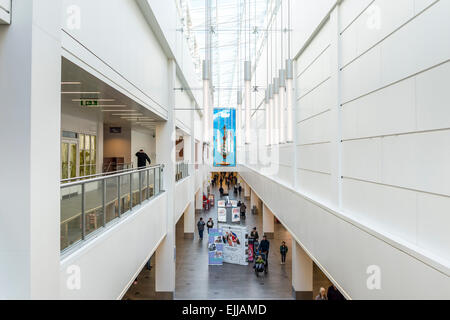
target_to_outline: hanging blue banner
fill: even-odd
[[[236,165],[236,109],[223,108],[221,109],[215,109],[213,114],[214,142],[214,167],[235,167]]]

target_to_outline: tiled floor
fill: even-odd
[[[197,232],[194,239],[184,239],[183,228],[183,217],[177,225],[176,246],[177,244],[176,281],[175,299],[199,300],[224,299],[292,299],[291,270],[291,237],[281,224],[275,224],[275,239],[270,239],[271,247],[269,262],[269,273],[265,276],[256,277],[251,264],[247,266],[243,266],[228,264],[221,266],[208,266],[207,236],[205,232],[204,241],[200,241]],[[133,285],[123,299],[138,300],[155,299],[154,284],[154,268],[149,272],[145,267],[139,276],[137,285]],[[253,226],[257,227],[262,238],[262,213],[255,215],[250,214],[250,201],[245,200],[247,207],[247,219],[241,223],[249,227],[249,231]],[[217,226],[217,206],[206,212],[197,212],[196,221],[202,216],[206,222],[211,216]],[[285,265],[280,264],[279,246],[282,240],[286,241],[289,251]],[[219,197],[218,191],[215,189],[216,201]],[[231,192],[230,198],[244,199],[235,197]]]
[[[280,264],[279,245],[284,239],[289,246],[291,238],[289,234],[280,224],[276,224],[275,239],[271,239],[271,248],[269,260],[269,272],[266,276],[256,277],[251,264],[246,266],[227,264],[220,266],[208,266],[207,236],[201,242],[196,233],[194,239],[183,239],[183,225],[182,220],[177,226],[177,266],[175,299],[182,299],[292,299],[291,284],[291,257],[289,252],[285,266]],[[261,213],[251,216],[249,200],[245,200],[247,208],[247,220],[240,222],[250,229],[256,225],[262,237],[262,220]],[[217,226],[217,206],[206,212],[200,212],[196,214],[196,222],[201,216],[206,222],[211,216]],[[235,197],[231,191],[229,198],[243,200],[239,196]],[[217,190],[215,190],[216,200],[220,198]]]

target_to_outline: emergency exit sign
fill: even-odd
[[[98,101],[96,100],[83,100],[80,102],[81,106],[98,106]]]

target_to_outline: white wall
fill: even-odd
[[[135,1],[113,1],[101,0],[97,1],[81,0],[71,1],[63,1],[63,47],[68,53],[68,59],[72,55],[88,65],[102,75],[101,79],[107,78],[113,82],[115,88],[133,98],[158,114],[165,116],[167,108],[167,57],[159,44],[157,39]],[[79,27],[73,24],[74,14],[69,11],[74,5],[79,9]]]
[[[175,188],[175,196],[176,194],[174,208],[175,220],[174,218],[175,224],[181,218],[184,212],[193,198],[192,188],[191,181],[196,177],[190,176],[176,183]]]
[[[241,149],[243,177],[287,227],[327,274],[352,298],[449,298],[450,236],[446,227],[450,224],[450,169],[450,122],[448,85],[450,74],[450,51],[448,14],[450,5],[448,1],[425,1],[409,0],[393,1],[345,0],[335,8],[335,1],[293,1],[295,16],[293,23],[296,88],[295,153],[290,144],[267,148],[263,134],[255,132],[251,145]],[[373,264],[382,266],[384,288],[380,291],[370,291],[365,287],[366,267]],[[265,129],[265,112],[256,112],[252,118],[252,130]],[[265,56],[257,67],[258,77],[265,87]],[[436,284],[444,287],[440,297],[436,294]],[[257,97],[257,106],[263,97]]]
[[[131,131],[131,156],[134,168],[137,168],[137,159],[135,155],[140,149],[144,149],[144,150],[150,158],[152,162],[152,164],[156,164],[156,146],[155,137],[149,132],[144,132],[133,129]]]
[[[106,300],[121,299],[144,265],[153,254],[165,235],[166,229],[166,194],[162,194],[157,198],[146,203],[140,208],[136,208],[131,213],[124,216],[113,226],[108,230],[89,242],[79,250],[72,254],[62,258],[60,269],[60,299],[97,299]],[[71,266],[79,267],[81,279],[80,290],[72,290],[66,284],[71,281],[72,273],[68,272]]]

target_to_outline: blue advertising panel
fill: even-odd
[[[236,165],[236,109],[222,108],[220,109],[215,109],[213,117],[214,139],[214,167],[235,167]]]
[[[209,233],[208,250],[208,264],[211,265],[222,265],[223,263],[223,249],[222,230],[220,229],[210,229]]]

